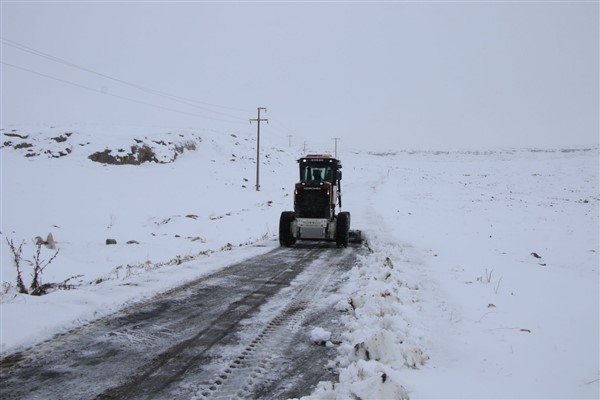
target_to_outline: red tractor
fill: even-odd
[[[340,212],[336,214],[336,206],[342,207],[341,192],[342,166],[340,160],[334,158],[328,154],[309,154],[298,160],[300,173],[300,181],[295,185],[294,198],[294,211],[285,211],[281,213],[279,228],[279,240],[281,246],[289,247],[299,240],[312,240],[335,241],[338,247],[348,247],[350,232],[350,212]]]

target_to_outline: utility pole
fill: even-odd
[[[259,161],[260,155],[260,122],[265,120],[268,124],[268,119],[262,119],[260,118],[260,114],[261,110],[263,110],[267,113],[267,108],[263,107],[258,107],[258,115],[257,119],[250,119],[250,123],[251,123],[256,120],[257,124],[257,146],[256,169],[256,191],[259,191],[260,187],[259,182],[259,171],[260,159]]]
[[[288,135],[289,141],[289,146],[291,149],[291,139],[292,135]]]
[[[337,144],[338,140],[342,140],[341,139],[336,137],[337,138],[333,138],[331,139],[335,141],[335,157],[337,160]]]
[[[307,142],[305,141],[304,140],[303,147],[303,152],[305,155],[306,151],[306,146]]]

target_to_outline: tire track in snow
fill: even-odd
[[[319,259],[308,266],[305,272],[309,277],[289,300],[278,314],[267,323],[262,330],[247,345],[238,355],[231,358],[229,363],[216,377],[197,392],[195,399],[244,399],[255,398],[270,394],[264,387],[265,381],[274,380],[271,371],[281,369],[282,359],[281,355],[274,354],[273,349],[284,350],[290,348],[307,315],[309,308],[320,296],[327,284],[331,279],[334,272],[339,272],[339,268],[344,259],[348,258],[350,252],[342,252],[326,260]]]

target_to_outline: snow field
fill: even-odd
[[[363,230],[369,249],[348,274],[335,307],[345,328],[335,345],[326,326],[308,332],[306,341],[330,343],[338,348],[339,382],[321,382],[309,398],[599,398],[599,377],[598,146],[589,149],[495,150],[476,152],[419,152],[377,153],[344,151],[343,209],[352,213],[351,228]],[[261,192],[255,192],[254,138],[240,134],[222,135],[205,131],[94,127],[15,127],[16,132],[29,138],[9,137],[13,143],[28,141],[41,156],[25,158],[29,148],[2,148],[1,354],[8,354],[173,287],[276,247],[279,214],[293,208],[292,189],[297,177],[295,160],[301,155],[288,148],[286,138],[261,152]],[[69,282],[74,290],[56,290],[40,298],[16,293],[15,269],[4,238],[23,244],[23,259],[33,257],[35,236],[45,237],[51,231],[61,252],[43,273],[43,282]],[[175,143],[194,141],[197,150],[182,152],[174,163],[113,166],[88,161],[90,152],[130,148],[138,139],[153,148],[159,160],[171,160]],[[28,286],[30,265],[23,262],[23,276]],[[65,142],[51,139],[72,132]],[[118,245],[106,246],[106,238],[117,239]],[[45,260],[54,252],[42,247]]]
[[[598,152],[593,149],[586,151],[502,151],[485,154],[463,153],[403,153],[377,156],[360,164],[352,159],[347,165],[378,164],[378,174],[366,173],[346,190],[346,203],[353,212],[353,226],[368,226],[366,233],[373,252],[351,274],[352,300],[356,308],[346,319],[348,331],[340,351],[340,364],[345,367],[338,386],[329,387],[325,384],[314,393],[317,398],[326,395],[339,398],[354,395],[364,398],[386,397],[381,391],[382,378],[377,386],[365,373],[366,364],[415,398],[597,398],[599,369],[598,196]],[[364,359],[367,350],[371,360]],[[355,198],[366,191],[361,200]]]

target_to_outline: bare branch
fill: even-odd
[[[22,260],[21,255],[22,251],[23,241],[18,247],[15,247],[13,240],[6,238],[7,243],[10,249],[13,256],[14,263],[17,271],[16,284],[18,292],[24,294],[29,294],[23,282],[21,273],[21,269],[20,264]]]

